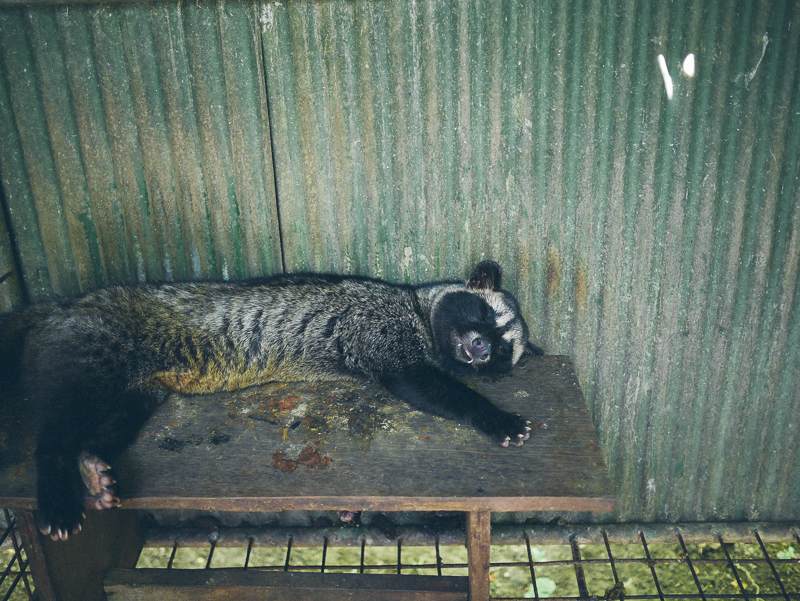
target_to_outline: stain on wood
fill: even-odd
[[[124,508],[212,508],[224,511],[273,511],[285,509],[325,509],[395,511],[609,511],[613,506],[613,494],[603,458],[571,361],[567,357],[549,356],[529,358],[509,376],[494,380],[471,379],[466,382],[489,397],[499,406],[526,416],[535,426],[530,440],[521,448],[503,449],[466,425],[424,414],[389,396],[380,387],[351,382],[277,383],[231,392],[193,396],[171,395],[144,426],[136,442],[114,464]],[[29,438],[0,431],[0,441],[15,441],[22,446],[0,458],[0,503],[8,507],[35,508],[35,470]],[[22,413],[0,425],[32,423]],[[14,410],[25,413],[25,403]]]

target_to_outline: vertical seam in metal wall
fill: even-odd
[[[258,26],[259,51],[261,55],[262,66],[264,79],[265,97],[267,108],[267,114],[269,122],[269,136],[271,151],[271,160],[273,185],[275,194],[276,213],[281,266],[281,270],[283,274],[287,274],[284,246],[284,242],[281,212],[281,205],[279,188],[277,180],[277,166],[275,157],[276,149],[275,134],[272,119],[272,110],[270,100],[269,88],[263,37],[263,26],[259,20],[257,20]],[[259,2],[259,7],[263,9],[263,2]]]
[[[2,184],[2,170],[0,170],[0,209],[8,236],[8,240],[10,247],[12,261],[11,265],[5,266],[0,266],[0,278],[5,279],[7,273],[16,278],[18,288],[22,298],[22,302],[26,305],[31,302],[27,287],[26,282],[21,276],[22,273],[19,249],[11,227],[11,219],[10,212]]]
[[[10,208],[6,192],[2,171],[0,171],[0,208],[8,236],[12,259],[12,263],[9,268],[16,277],[23,304],[27,305],[31,303],[31,297],[29,292],[27,279],[22,277],[22,261],[12,222],[11,208]],[[19,131],[16,117],[14,117],[12,126],[15,130],[18,137]],[[0,69],[0,77],[5,77],[7,70],[4,64]],[[10,93],[11,86],[8,79],[3,85]],[[14,110],[13,103],[8,102],[8,110],[13,114]],[[1,48],[0,47],[0,60],[6,60]],[[9,270],[2,266],[2,276]]]

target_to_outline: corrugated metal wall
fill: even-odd
[[[616,520],[793,519],[800,514],[800,307],[800,77],[800,6],[797,2],[715,1],[321,1],[144,5],[0,10],[0,93],[3,193],[27,294],[33,299],[77,291],[111,279],[242,275],[289,270],[332,270],[409,281],[464,276],[475,261],[490,256],[505,265],[507,285],[517,293],[535,335],[548,351],[573,355],[617,490]],[[675,87],[669,100],[656,57],[662,53]],[[696,75],[688,77],[680,66],[689,52],[696,56]]]
[[[270,139],[257,7],[248,3],[193,4],[164,3],[151,5],[10,9],[0,10],[0,103],[3,150],[0,159],[8,222],[19,250],[20,268],[28,295],[35,301],[57,294],[73,294],[109,281],[201,277],[242,277],[281,269]]]

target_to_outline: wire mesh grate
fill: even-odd
[[[555,601],[614,600],[769,600],[800,601],[800,535],[794,525],[765,533],[749,524],[726,525],[723,532],[709,526],[702,532],[675,526],[663,526],[653,534],[653,525],[643,525],[635,537],[619,534],[615,527],[561,528],[560,536],[543,535],[534,526],[509,537],[507,526],[501,544],[492,544],[492,599],[550,599]],[[271,547],[280,557],[270,565],[260,563],[258,552],[264,550],[263,536],[257,532],[242,539],[223,528],[188,537],[185,530],[165,550],[164,569],[180,569],[186,564],[175,560],[182,548],[197,555],[195,566],[206,569],[237,567],[246,570],[375,573],[450,575],[467,573],[468,565],[462,537],[460,548],[449,534],[443,542],[438,535],[430,537],[433,544],[421,546],[416,538],[400,536],[394,541],[379,541],[373,536],[362,536],[350,554],[342,560],[342,541],[322,535],[316,543],[305,533],[286,536],[282,548]],[[13,513],[4,510],[5,523],[0,538],[2,557],[0,580],[0,601],[34,600],[34,588]],[[517,579],[517,591],[502,586],[503,575],[512,569],[525,576]],[[229,554],[238,540],[241,561],[230,563]],[[164,542],[163,537],[148,538],[147,547]]]
[[[33,588],[26,558],[16,531],[16,519],[8,509],[3,510],[5,520],[0,538],[0,568],[2,572],[0,576],[0,601],[11,601],[34,600]]]
[[[680,527],[670,527],[652,542],[645,531],[653,525],[639,530],[636,542],[612,539],[605,528],[597,528],[597,540],[587,542],[585,536],[564,535],[563,540],[550,540],[544,545],[527,531],[520,532],[515,542],[504,536],[503,545],[492,545],[492,599],[545,599],[571,601],[595,599],[689,600],[800,600],[800,551],[800,538],[795,527],[788,527],[781,537],[770,531],[769,542],[764,541],[758,529],[743,523],[730,543],[725,534],[709,530],[704,537],[692,531],[689,543]],[[238,567],[251,570],[378,573],[449,575],[456,571],[464,575],[468,567],[465,554],[452,558],[452,546],[443,546],[437,535],[426,560],[417,560],[419,545],[406,545],[401,535],[390,560],[375,563],[367,558],[374,539],[361,538],[359,549],[350,557],[359,557],[358,561],[338,561],[327,536],[316,547],[308,548],[309,540],[304,538],[304,561],[294,561],[299,548],[293,534],[287,537],[281,559],[272,565],[260,565],[253,561],[254,551],[259,545],[255,537],[248,538],[243,565],[233,566],[212,561],[221,541],[218,530],[209,538],[205,567]],[[497,583],[508,570],[517,570],[525,573],[525,589],[510,593]],[[503,549],[520,548],[520,559],[508,559]],[[560,547],[563,553],[543,558],[542,549]],[[167,567],[173,567],[173,560],[182,543],[174,542]],[[316,553],[317,560],[308,561],[308,553]],[[571,574],[568,584],[564,574]],[[553,590],[555,579],[560,584]]]

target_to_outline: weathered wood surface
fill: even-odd
[[[491,531],[491,513],[487,511],[481,512],[471,512],[467,514],[467,542],[469,571],[470,599],[489,599],[490,579]]]
[[[140,528],[139,517],[135,511],[89,511],[79,536],[72,536],[66,541],[54,542],[46,536],[40,536],[35,524],[35,516],[31,511],[15,511],[19,527],[39,601],[100,601],[106,599],[103,588],[103,577],[108,568],[135,568],[144,542]]]
[[[566,356],[531,357],[511,375],[494,381],[474,381],[474,386],[505,409],[521,413],[533,422],[532,438],[522,447],[501,448],[470,428],[412,410],[402,402],[391,399],[379,388],[345,382],[277,384],[199,397],[172,395],[144,427],[137,441],[114,465],[125,508],[186,508],[249,511],[293,509],[512,511],[556,510],[609,511],[613,506],[612,490],[602,455],[571,361]],[[32,460],[33,442],[27,404],[6,404],[0,437],[0,507],[35,508],[35,468]]]
[[[140,569],[134,570],[118,569],[110,571],[105,580],[105,589],[109,597],[119,601],[135,601],[153,599],[169,599],[173,601],[194,601],[228,599],[260,601],[278,599],[285,601],[328,601],[334,599],[346,599],[350,601],[371,601],[375,599],[405,601],[468,601],[467,577],[393,575],[318,574],[298,572],[264,572],[233,569],[191,570]]]

